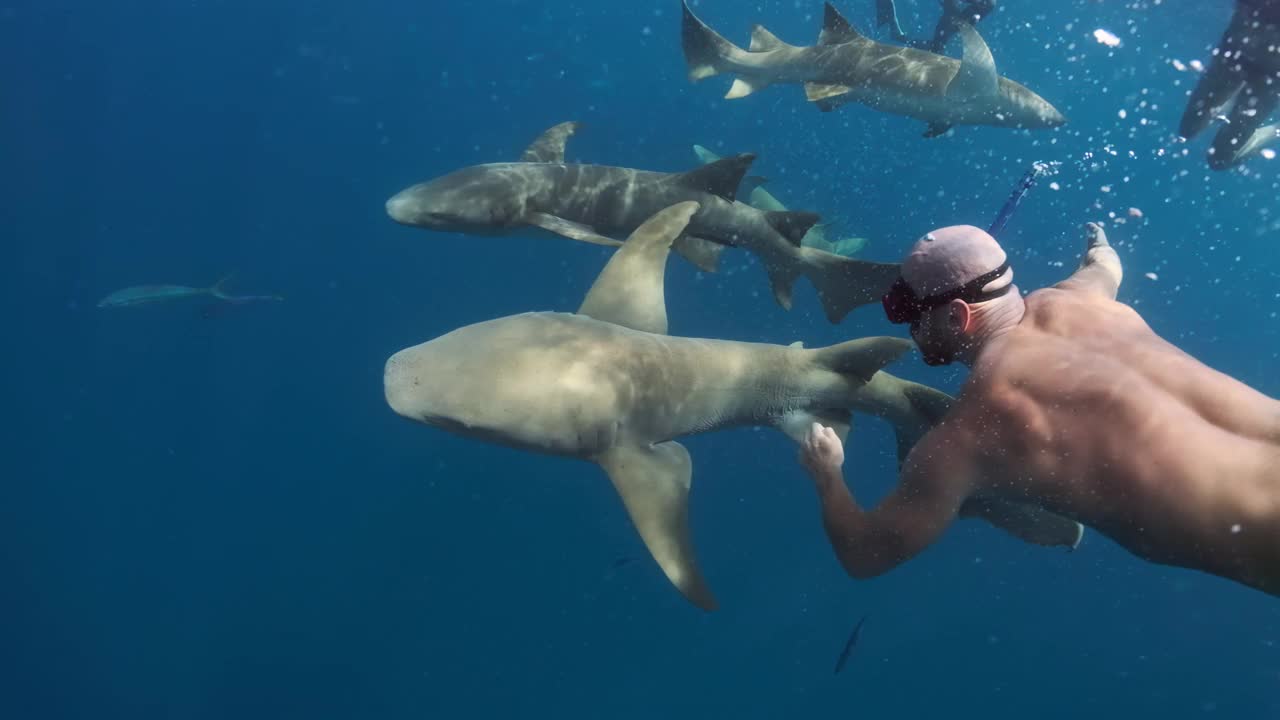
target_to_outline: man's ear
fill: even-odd
[[[955,299],[950,302],[948,306],[948,320],[952,328],[960,333],[968,333],[971,328],[973,320],[973,314],[969,305],[961,299]]]

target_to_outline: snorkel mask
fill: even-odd
[[[882,298],[882,303],[886,316],[891,323],[899,324],[916,322],[924,312],[958,299],[973,303],[992,299],[1002,296],[1013,287],[1012,283],[988,293],[983,292],[984,286],[1004,275],[1010,269],[1007,261],[999,267],[951,290],[920,298],[903,278],[899,277],[890,289]]]
[[[951,290],[920,298],[901,276],[895,282],[881,299],[886,316],[892,324],[915,323],[925,311],[957,299],[973,303],[1003,296],[1012,286],[1012,282],[990,293],[983,293],[982,288],[1005,273],[1010,268],[1007,261],[999,267]],[[1058,163],[1034,162],[1032,167],[1020,180],[988,230],[991,237],[997,237],[1027,192],[1041,175],[1055,174]]]

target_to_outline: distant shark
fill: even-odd
[[[816,46],[802,47],[786,44],[760,25],[754,26],[749,50],[742,50],[715,32],[694,15],[687,3],[683,0],[682,43],[690,80],[696,81],[725,72],[738,75],[725,98],[741,98],[770,85],[803,83],[807,99],[826,112],[848,102],[858,102],[881,111],[920,119],[928,125],[924,137],[937,137],[956,125],[985,125],[1027,129],[1061,127],[1067,119],[1046,100],[1022,85],[998,75],[990,49],[971,25],[961,23],[956,30],[964,45],[962,61],[926,51],[876,42],[857,31],[829,2],[825,5],[824,25]]]
[[[589,461],[601,467],[610,478],[647,549],[673,585],[694,605],[711,611],[717,603],[696,561],[688,524],[688,502],[692,473],[691,456],[676,438],[736,426],[775,427],[798,442],[814,420],[835,428],[843,439],[849,430],[852,410],[879,416],[895,427],[901,451],[910,447],[949,410],[952,398],[936,390],[889,375],[880,369],[912,348],[910,340],[890,337],[865,338],[818,349],[779,345],[669,336],[664,293],[664,272],[669,249],[701,210],[698,202],[687,201],[665,208],[639,226],[611,257],[575,313],[531,312],[472,324],[391,355],[384,368],[384,393],[390,408],[403,417],[465,436],[528,451]],[[992,502],[973,506],[968,515],[984,517],[1029,542],[1074,546],[1080,539],[1080,525],[1036,509]]]
[[[1205,130],[1217,120],[1225,121],[1215,134],[1208,157],[1210,169],[1225,170],[1235,167],[1258,154],[1274,157],[1274,147],[1280,144],[1280,125],[1263,125],[1280,105],[1280,90],[1277,86],[1280,68],[1280,1],[1237,0],[1236,8],[1208,65],[1192,92],[1180,121],[1179,134],[1189,140]]]
[[[217,300],[237,304],[242,304],[259,301],[281,301],[284,297],[277,295],[230,295],[224,289],[232,276],[228,275],[212,286],[203,288],[178,285],[148,285],[127,287],[113,292],[99,300],[97,308],[119,308],[155,304],[195,297],[211,297]]]
[[[385,203],[389,217],[402,224],[439,231],[484,235],[507,234],[536,228],[575,240],[613,246],[657,211],[681,201],[696,201],[700,208],[673,249],[706,271],[714,271],[724,246],[740,247],[757,256],[767,272],[776,302],[790,310],[795,279],[804,275],[815,287],[827,318],[836,324],[857,306],[877,302],[898,276],[898,264],[857,260],[801,245],[801,240],[820,218],[813,212],[764,211],[736,201],[736,193],[755,155],[742,153],[683,173],[666,173],[607,166],[564,163],[564,145],[579,125],[568,121],[546,131],[525,152],[520,162],[471,166],[399,192]]]
[[[863,250],[868,242],[866,238],[856,237],[847,237],[833,242],[827,239],[824,227],[820,224],[815,224],[802,238],[802,245],[845,256],[852,256]],[[748,204],[758,209],[768,211],[787,211],[786,207],[763,186],[764,178],[756,177],[748,177],[744,179],[743,188],[749,190]],[[693,148],[695,154],[702,163],[709,164],[721,160],[721,156],[696,143]]]

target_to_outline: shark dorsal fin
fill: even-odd
[[[868,40],[830,3],[825,3],[823,27],[819,35],[818,45],[831,45],[840,44],[862,40]]]
[[[959,100],[982,97],[991,97],[998,93],[998,77],[993,57],[989,48],[973,26],[967,23],[961,23],[958,28],[958,33],[963,43],[963,54],[959,69],[947,87],[946,94],[948,99]]]
[[[524,152],[520,158],[520,162],[535,163],[563,163],[566,142],[580,127],[580,123],[573,121],[568,121],[554,126],[543,132]]]
[[[665,335],[667,331],[664,282],[666,263],[672,243],[681,235],[700,206],[698,202],[688,201],[669,206],[655,214],[638,227],[613,255],[593,284],[577,312],[598,320],[645,332]]]
[[[751,39],[749,47],[749,52],[764,52],[777,49],[782,47],[786,44],[763,26],[758,24],[752,27]]]
[[[731,201],[735,200],[741,182],[756,156],[752,153],[743,153],[718,160],[678,175],[678,182],[686,187],[707,192]]]

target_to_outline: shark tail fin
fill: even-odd
[[[688,78],[694,82],[726,72],[739,72],[725,98],[730,99],[745,97],[769,85],[768,79],[742,76],[743,61],[749,56],[770,52],[788,46],[759,25],[753,32],[751,50],[745,50],[735,45],[713,30],[694,15],[686,0],[682,0],[683,15],[682,26],[682,46],[686,61]]]
[[[742,54],[746,52],[717,33],[694,15],[686,0],[682,0],[682,46],[686,61],[689,80],[694,82],[722,73],[729,69],[726,60],[736,54]]]
[[[909,409],[910,422],[898,422],[894,424],[899,466],[906,461],[907,456],[927,431],[940,423],[955,402],[950,395],[931,387],[908,381],[899,380],[896,384],[898,391],[906,401]]]
[[[816,363],[842,375],[847,375],[862,383],[869,382],[876,373],[886,366],[896,361],[913,349],[914,344],[910,339],[888,336],[874,336],[843,342],[814,350]]]
[[[218,280],[209,290],[209,294],[220,299],[225,299],[226,297],[225,287],[234,276],[234,273],[228,273]]]
[[[828,320],[833,323],[839,323],[852,310],[863,305],[878,302],[899,275],[899,265],[866,261],[842,256],[812,248],[801,247],[803,273],[816,288]]]

